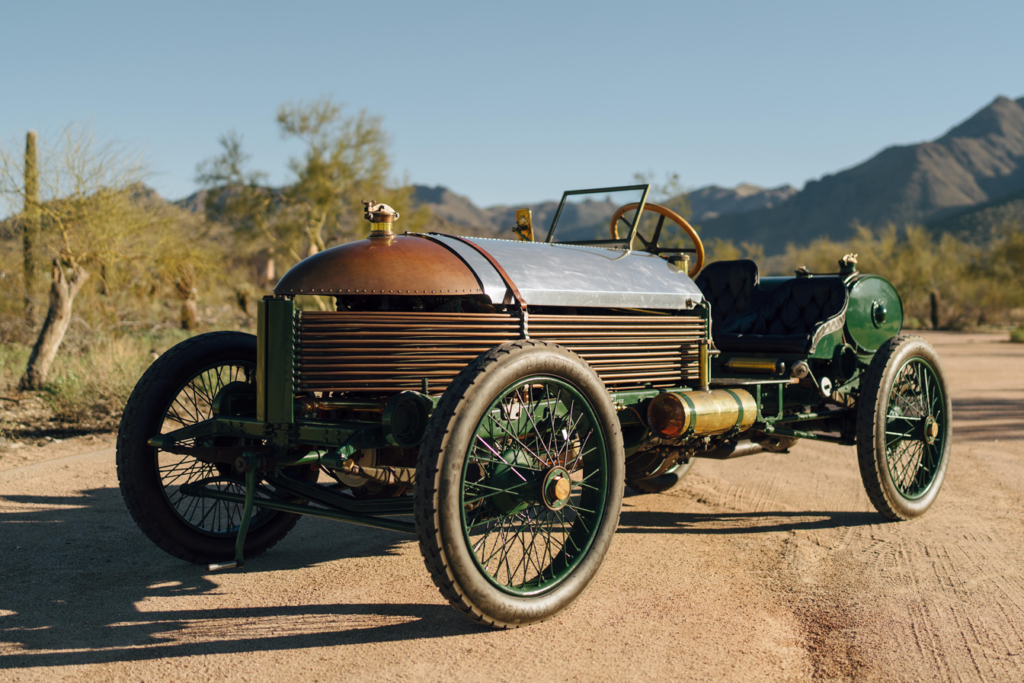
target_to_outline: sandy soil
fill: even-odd
[[[699,461],[681,486],[668,494],[627,496],[617,537],[599,576],[575,606],[550,622],[512,632],[482,631],[447,607],[431,583],[412,538],[307,518],[276,548],[236,572],[211,574],[161,553],[134,527],[117,492],[113,448],[83,439],[3,450],[0,463],[0,680],[443,680],[775,680],[1024,681],[1024,524],[1024,345],[1010,345],[999,335],[926,334],[936,344],[950,378],[956,417],[954,450],[944,489],[930,513],[910,523],[889,523],[873,511],[861,486],[853,448],[802,443],[790,454],[766,455],[726,462]]]

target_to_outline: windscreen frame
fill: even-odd
[[[552,245],[556,227],[568,197],[578,195],[607,193],[638,190],[642,190],[642,195],[631,225],[627,219],[626,223],[631,226],[629,237],[625,239],[589,240],[582,240],[570,242],[561,242],[557,244],[573,244],[585,246],[605,246],[611,248],[618,246],[627,251],[632,251],[632,245],[639,226],[642,213],[645,207],[651,184],[637,184],[632,185],[565,191],[554,216],[545,242]]]

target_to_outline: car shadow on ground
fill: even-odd
[[[283,650],[442,637],[478,632],[482,629],[444,604],[354,604],[266,605],[274,596],[260,596],[253,607],[222,609],[217,596],[226,593],[203,568],[168,556],[142,536],[129,516],[117,488],[88,489],[77,496],[2,496],[0,506],[0,671],[36,667],[62,666],[270,650]],[[346,534],[326,534],[314,525],[322,520],[307,519],[274,549],[248,563],[243,570],[259,586],[261,573],[296,569],[347,558],[387,556],[412,536],[346,525]],[[192,609],[147,611],[146,600],[181,596]]]
[[[619,533],[660,534],[670,533],[712,535],[751,534],[797,530],[828,529],[886,524],[889,520],[876,512],[810,511],[784,511],[721,513],[692,513],[634,510],[624,509],[620,516]]]
[[[479,633],[483,630],[444,604],[300,604],[218,608],[225,590],[202,568],[168,556],[143,537],[127,513],[117,488],[100,488],[72,496],[5,496],[0,499],[0,572],[0,671],[36,667],[49,667],[274,650],[297,650],[353,644],[391,642]],[[631,510],[626,502],[619,533],[663,533],[730,534],[877,524],[885,520],[875,513],[847,512],[674,513]],[[266,554],[249,562],[244,570],[257,586],[262,573],[295,570],[337,560],[395,554],[398,546],[411,540],[407,535],[345,525],[345,535],[326,532],[339,524],[305,519],[291,536]],[[151,611],[146,600],[181,597],[191,608]],[[273,596],[262,596],[254,602],[273,602]]]

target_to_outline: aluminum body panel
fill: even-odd
[[[643,252],[626,252],[608,248],[470,237],[466,238],[484,249],[502,266],[519,289],[528,305],[673,309],[687,309],[704,300],[701,291],[687,275],[661,257]],[[491,265],[471,247],[457,240],[441,235],[432,236],[453,250],[473,268],[487,296],[495,303],[500,303],[504,297],[506,288],[501,278]]]

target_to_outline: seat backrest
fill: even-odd
[[[845,311],[848,299],[848,293],[842,279],[838,277],[812,277],[789,280],[771,292],[765,301],[749,314],[730,320],[723,332],[779,336],[813,334],[825,323]]]
[[[747,311],[753,301],[759,278],[757,265],[752,260],[743,259],[739,260],[713,262],[704,267],[694,282],[710,303],[712,312],[712,329],[728,318],[734,317]]]

